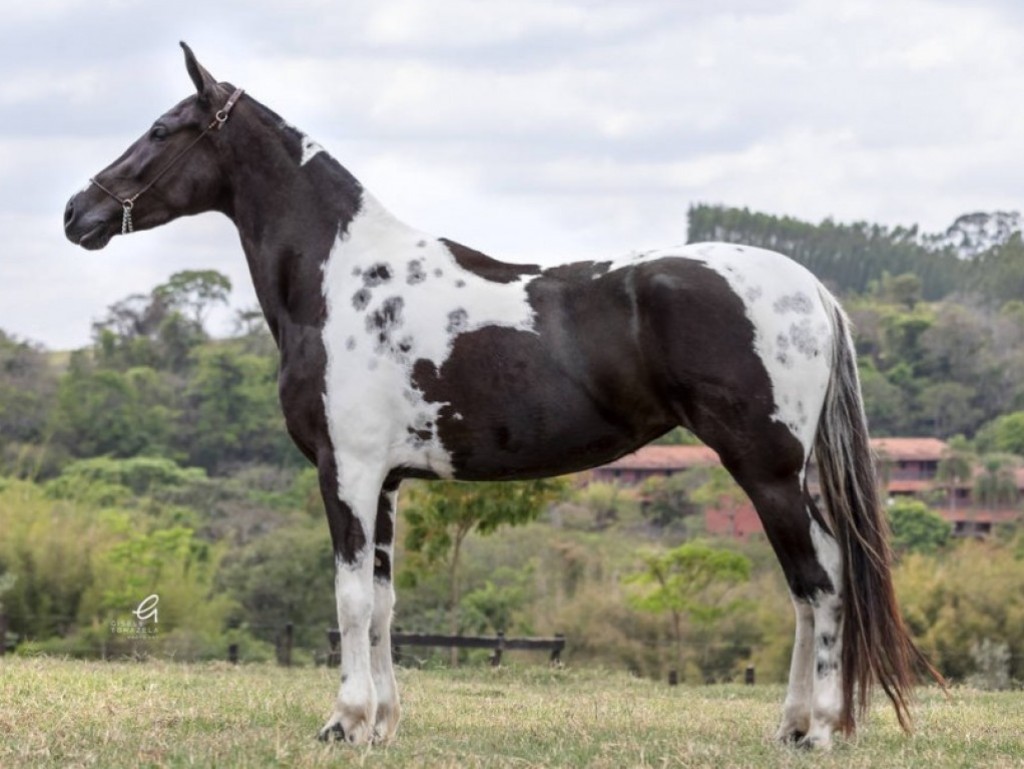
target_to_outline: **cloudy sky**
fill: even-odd
[[[234,82],[317,139],[397,215],[420,228],[516,261],[602,256],[686,241],[686,209],[695,202],[720,203],[806,219],[864,220],[941,230],[966,211],[1020,210],[1024,170],[1024,6],[1016,0],[325,0],[155,3],[127,0],[0,0],[0,330],[56,348],[80,347],[89,341],[90,325],[114,301],[151,288],[179,269],[215,268],[232,277],[236,307],[254,303],[237,237],[229,221],[214,213],[118,239],[102,252],[85,252],[63,239],[61,220],[65,200],[191,89],[177,41],[184,38],[215,77]]]

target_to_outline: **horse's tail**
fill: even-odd
[[[847,733],[854,732],[856,719],[866,711],[873,685],[877,681],[893,703],[899,723],[906,732],[910,730],[909,704],[917,670],[926,671],[944,686],[944,680],[914,644],[903,621],[892,582],[888,524],[877,484],[874,458],[870,446],[849,320],[834,298],[823,289],[822,294],[833,328],[832,371],[815,443],[822,498],[842,555],[842,647],[841,664],[843,687],[840,726]]]

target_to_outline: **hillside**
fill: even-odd
[[[916,226],[891,228],[866,222],[838,223],[828,219],[818,224],[751,211],[747,209],[701,204],[689,208],[689,242],[715,240],[759,246],[787,254],[808,268],[840,294],[863,294],[886,273],[893,275],[912,273],[920,279],[923,299],[934,301],[964,290],[977,292],[986,298],[998,300],[1008,298],[1005,290],[989,291],[1002,283],[1007,266],[997,256],[1016,242],[1014,255],[1020,257],[1021,215],[1015,212],[973,213],[960,216],[943,233],[922,234]]]

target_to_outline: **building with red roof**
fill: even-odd
[[[986,470],[976,467],[970,479],[944,482],[939,476],[940,463],[950,450],[948,444],[936,438],[872,438],[871,444],[878,458],[880,483],[885,497],[913,496],[926,502],[949,522],[955,534],[981,536],[988,534],[996,524],[1023,520],[1020,501],[1024,498],[1024,466],[1013,468],[1011,472],[1017,493],[995,505],[978,503],[974,488]],[[649,478],[668,477],[694,468],[720,466],[719,458],[713,450],[703,445],[648,445],[615,461],[594,469],[589,475],[592,480],[610,482],[637,488]],[[748,500],[741,503],[705,508],[705,529],[711,534],[743,538],[763,532],[759,518]],[[816,474],[813,462],[807,477],[812,493],[816,491]]]

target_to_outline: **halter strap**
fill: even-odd
[[[132,213],[135,201],[154,186],[175,164],[212,130],[220,130],[227,121],[233,108],[244,93],[244,89],[238,87],[230,96],[221,109],[216,112],[213,119],[199,135],[163,165],[153,178],[134,194],[123,198],[113,192],[102,184],[95,178],[90,178],[90,182],[113,199],[120,203],[123,209],[122,230],[122,235],[133,232]]]

